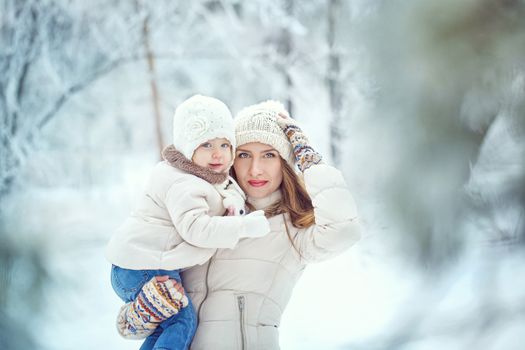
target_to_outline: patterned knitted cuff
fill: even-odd
[[[143,318],[136,308],[134,302],[130,302],[121,307],[118,314],[117,321],[117,331],[123,338],[130,339],[144,339],[153,333],[157,327],[159,323],[149,322]]]
[[[307,137],[297,125],[291,124],[285,126],[284,131],[293,147],[293,151],[297,164],[297,165],[301,172],[303,172],[314,164],[318,164],[322,162],[322,156],[317,152],[309,145],[309,141]]]
[[[178,313],[180,309],[187,306],[189,302],[181,285],[176,281],[172,279],[162,282],[157,281],[156,278],[153,278],[143,286],[136,300],[125,305],[120,311],[117,320],[117,327],[118,331],[124,338],[133,339],[143,339],[152,333],[160,323]]]

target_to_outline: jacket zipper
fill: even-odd
[[[198,308],[197,315],[197,321],[199,322],[201,318],[201,310],[202,306],[207,298],[209,290],[208,277],[210,268],[213,258],[216,255],[214,254],[210,259],[208,262],[208,263],[205,276],[205,292],[204,297],[200,304]]]
[[[245,322],[244,318],[245,318],[244,314],[245,302],[245,297],[243,296],[237,296],[238,305],[239,309],[240,317],[239,322],[240,320],[240,326],[242,345],[242,350],[245,350],[246,348],[245,330],[244,326]]]

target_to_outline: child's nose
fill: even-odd
[[[217,149],[215,149],[212,154],[212,157],[215,158],[220,158],[222,155],[221,151]]]

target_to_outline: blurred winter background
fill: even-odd
[[[179,102],[197,92],[224,99],[234,113],[246,105],[270,98],[283,101],[327,160],[343,170],[360,209],[364,228],[363,240],[344,255],[328,262],[310,266],[297,286],[281,326],[282,349],[455,349],[512,350],[525,349],[525,0],[350,0],[158,1],[134,0],[0,0],[0,346],[1,350],[26,349],[137,349],[140,343],[119,338],[113,325],[120,302],[109,285],[109,265],[102,256],[106,241],[130,210],[163,146],[170,143],[172,113]]]

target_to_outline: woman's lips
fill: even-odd
[[[265,180],[249,180],[248,182],[251,186],[256,187],[261,187],[267,184],[269,182]]]

